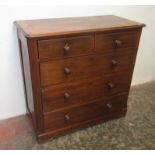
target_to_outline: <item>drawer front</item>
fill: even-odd
[[[126,104],[127,98],[127,94],[126,94],[124,95],[123,95],[111,98],[111,100],[101,100],[97,102],[93,102],[89,104],[77,107],[64,110],[58,112],[54,112],[49,114],[44,115],[44,130],[46,131],[50,130],[54,130],[63,128],[67,127],[80,123],[90,120],[98,118],[103,117],[103,118],[109,115],[111,115],[120,111],[127,108],[127,102]]]
[[[140,35],[140,31],[138,29],[137,31],[133,31],[117,33],[105,34],[102,33],[98,34],[95,35],[95,51],[100,53],[104,53],[109,51],[107,50],[118,50],[122,48],[135,47],[137,47],[139,42]]]
[[[64,82],[68,82],[73,80],[77,80],[94,76],[103,75],[108,74],[114,72],[119,72],[122,70],[128,70],[133,69],[134,62],[135,58],[135,49],[129,49],[123,50],[123,49],[118,52],[119,53],[111,52],[110,52],[106,54],[95,54],[87,56],[70,58],[62,60],[45,62],[40,64],[41,80],[41,85],[44,86],[56,84]]]
[[[88,103],[99,99],[104,98],[104,99],[121,93],[128,92],[128,91],[130,87],[131,78],[132,74],[129,72],[123,72],[121,73],[116,73],[112,75],[102,77],[98,77],[91,79],[87,79],[76,82],[69,83],[65,84],[56,85],[42,91],[42,97],[43,109],[45,113],[48,112],[63,109],[65,109],[72,106],[75,106]]]
[[[94,36],[92,35],[88,35],[84,36],[74,37],[65,38],[61,38],[48,40],[44,40],[38,41],[39,57],[40,58],[64,58],[66,57],[79,55],[93,53],[94,51]]]

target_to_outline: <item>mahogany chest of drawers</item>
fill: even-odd
[[[23,72],[27,110],[31,117],[35,128],[38,140],[40,143],[48,139],[48,138],[64,134],[68,132],[83,128],[109,120],[121,117],[125,115],[127,111],[127,101],[137,52],[142,28],[146,25],[111,15],[105,16],[51,19],[15,21],[18,34]]]

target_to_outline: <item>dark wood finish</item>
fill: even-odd
[[[72,106],[75,106],[91,102],[92,101],[103,98],[108,98],[114,95],[119,94],[124,92],[128,92],[130,86],[131,72],[127,71],[124,72],[116,73],[115,73],[111,75],[95,77],[95,78],[81,80],[76,82],[69,83],[65,83],[53,86],[49,88],[44,89],[42,92],[42,99],[44,112],[56,111],[60,109],[65,109]]]
[[[27,21],[16,21],[19,42],[21,55],[21,61],[23,72],[23,76],[25,88],[26,102],[27,108],[34,124],[39,143],[44,141],[51,137],[62,135],[69,132],[103,122],[112,119],[121,117],[125,115],[127,110],[127,100],[131,82],[140,37],[142,28],[145,25],[132,21],[111,15],[107,16],[85,17],[62,19],[31,20]]]
[[[37,127],[36,116],[35,116],[36,114],[34,106],[34,101],[35,103],[32,90],[32,86],[30,70],[31,70],[30,66],[29,53],[28,48],[27,41],[24,37],[20,32],[19,30],[18,32],[19,40],[18,38],[20,51],[21,60],[21,64],[23,75],[23,79],[25,91],[25,97],[27,110],[34,123],[35,128],[37,129]]]
[[[106,33],[100,33],[95,35],[95,48],[97,52],[106,52],[110,50],[118,50],[122,48],[135,47],[138,45],[140,35],[140,31],[139,29],[137,30],[130,31],[118,33],[112,33],[108,34],[110,33],[104,34]]]
[[[146,25],[136,22],[120,17],[119,17],[112,15],[106,15],[108,16],[104,16],[84,17],[68,18],[50,19],[30,20],[17,21],[16,24],[22,31],[25,36],[28,37],[33,38],[52,37],[50,36],[65,35],[76,34],[83,33],[102,32],[113,31],[111,30],[117,31],[115,30],[133,29],[140,28]]]
[[[71,125],[85,121],[91,120],[95,118],[103,117],[119,111],[119,110],[126,109],[127,107],[126,101],[127,99],[127,94],[123,95],[111,98],[111,100],[101,100],[94,102],[90,103],[85,105],[66,109],[67,110],[62,110],[57,112],[53,112],[49,114],[45,114],[44,117],[44,130],[46,131],[53,130],[53,131],[57,129],[64,128]],[[109,109],[109,104],[112,107],[110,108]]]
[[[41,114],[43,113],[42,108],[41,97],[40,86],[41,88],[40,81],[40,74],[39,65],[37,59],[38,53],[37,48],[37,44],[35,40],[29,40],[28,38],[27,42],[28,44],[29,54],[31,69],[32,89],[33,87],[33,97],[35,98],[34,107],[35,105],[35,110],[37,125],[37,129],[36,129],[38,133],[38,134],[42,133],[43,129],[43,119]]]
[[[43,125],[42,118],[44,118],[40,115],[42,112],[41,93],[39,89],[40,87],[39,69],[39,65],[37,59],[38,52],[37,49],[37,43],[35,40],[27,39],[24,37],[19,28],[18,30],[18,36],[21,48],[21,60],[23,63],[23,68],[25,89],[26,90],[25,94],[26,94],[27,101],[26,106],[27,104],[27,109],[29,113],[32,118],[34,123],[35,129],[37,133],[38,134],[42,133]]]
[[[58,58],[56,57],[64,58],[72,56],[75,56],[85,54],[93,53],[94,47],[94,36],[92,35],[86,35],[84,36],[80,36],[64,38],[59,38],[55,39],[45,40],[38,41],[39,54],[39,58]]]
[[[116,52],[110,51],[105,54],[93,54],[81,57],[77,57],[65,59],[49,61],[41,63],[40,66],[41,82],[42,86],[46,86],[60,83],[65,82],[73,81],[74,80],[78,80],[94,76],[101,75],[109,74],[113,72],[119,72],[122,70],[131,70],[134,63],[136,52],[136,48],[129,48],[127,49],[120,49],[120,50]],[[113,61],[117,61],[117,66],[114,67]]]
[[[65,134],[68,133],[82,129],[88,127],[101,123],[114,119],[117,119],[126,115],[126,113],[127,109],[125,108],[126,109],[121,109],[121,110],[115,113],[113,113],[109,115],[107,115],[103,117],[99,117],[89,120],[74,124],[75,125],[66,126],[68,127],[58,129],[53,131],[53,130],[48,131],[38,135],[38,142],[41,143],[45,142],[51,137],[57,137]]]

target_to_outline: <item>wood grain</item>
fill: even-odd
[[[124,95],[115,97],[110,100],[102,100],[95,102],[82,106],[76,107],[77,108],[72,108],[58,112],[54,112],[50,114],[46,115],[44,115],[44,119],[45,125],[44,127],[45,131],[53,130],[67,127],[74,124],[85,121],[101,117],[112,114],[114,112],[116,112],[122,109],[126,109],[127,106],[126,102],[127,96],[127,94]],[[107,104],[111,104],[112,108],[110,110],[107,106]],[[67,120],[65,118],[66,114],[71,119]]]
[[[125,69],[130,70],[133,66],[135,55],[136,53],[134,48],[128,48],[126,49],[120,49],[120,50],[116,52],[110,51],[105,54],[92,54],[87,56],[70,58],[61,60],[50,61],[41,63],[40,66],[41,79],[41,83],[43,87],[64,82],[69,82],[75,80],[79,80],[81,79],[99,75],[111,74],[109,73],[120,71]],[[115,67],[113,67],[112,62],[112,60],[116,60],[118,65]],[[70,71],[70,73],[65,73],[65,68],[68,68]]]
[[[99,33],[95,35],[95,50],[98,52],[103,52],[101,53],[111,50],[119,50],[121,48],[132,47],[136,47],[139,41],[140,34],[140,30],[134,30],[132,31],[123,32],[111,33],[106,34],[102,33]],[[121,45],[119,46],[114,42],[116,41],[120,41],[121,43]]]
[[[50,137],[54,138],[65,135],[65,134],[74,132],[78,130],[93,126],[107,121],[117,119],[125,116],[127,111],[127,109],[125,108],[123,109],[119,110],[121,111],[113,112],[113,113],[109,115],[105,115],[104,117],[99,117],[89,120],[81,122],[68,126],[67,126],[64,128],[60,128],[56,130],[50,130],[37,135],[37,139],[39,143],[43,143],[50,139]]]
[[[125,116],[127,109],[127,99],[131,83],[140,37],[142,29],[145,25],[143,24],[112,15],[106,16],[86,17],[54,19],[34,20],[16,21],[21,57],[21,63],[23,71],[23,78],[25,86],[26,103],[29,114],[32,116],[38,141],[42,142],[52,137],[57,136],[79,129],[83,128],[109,120]]]
[[[140,28],[146,25],[136,22],[123,18],[112,15],[106,15],[108,16],[104,16],[84,17],[68,18],[50,19],[30,20],[17,21],[15,22],[17,26],[17,27],[21,29],[23,33],[26,37],[37,38],[60,35],[75,34],[80,33],[99,32],[107,32],[105,31],[128,29]]]
[[[38,41],[39,55],[39,57],[40,59],[45,58],[66,58],[71,56],[75,56],[87,54],[90,54],[94,52],[94,35],[86,35],[82,36],[78,36],[62,38],[52,39],[48,40],[44,40]],[[65,46],[68,46],[68,51],[66,51],[64,50]]]
[[[70,83],[65,83],[53,86],[42,91],[42,98],[43,108],[45,113],[53,111],[57,111],[62,109],[66,109],[70,107],[77,106],[91,102],[100,99],[104,99],[109,98],[117,94],[120,94],[124,92],[128,92],[130,87],[131,75],[132,74],[128,71],[124,71],[124,72],[117,73],[110,75],[96,77],[94,78],[81,80],[76,82],[77,81]],[[115,86],[111,90],[109,87],[109,83],[111,83]],[[65,93],[69,94],[69,98],[67,100],[65,97]]]

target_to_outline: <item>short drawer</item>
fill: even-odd
[[[108,34],[100,33],[95,35],[95,51],[97,52],[104,53],[109,51],[110,50],[118,50],[122,48],[135,47],[137,47],[139,42],[140,34],[139,30],[135,31],[124,32],[116,33],[109,33],[111,34],[107,33]]]
[[[41,82],[41,86],[46,86],[60,83],[67,82],[74,80],[78,80],[94,76],[109,74],[113,72],[119,72],[122,70],[131,70],[133,67],[134,62],[135,58],[135,49],[127,49],[125,50],[121,50],[117,53],[110,52],[106,54],[94,54],[86,56],[81,57],[67,58],[69,59],[51,61],[45,62],[40,64]]]
[[[55,112],[48,114],[44,115],[44,131],[53,130],[64,128],[80,123],[82,123],[89,120],[89,121],[98,118],[103,117],[103,118],[118,112],[122,112],[120,111],[127,108],[127,94],[123,95],[114,97],[109,100],[102,100],[85,105],[74,108],[71,108],[57,112]]]
[[[100,99],[104,98],[104,99],[126,92],[128,92],[130,85],[131,79],[131,75],[133,75],[129,72],[123,72],[119,73],[116,73],[108,76],[98,77],[93,78],[65,84],[60,84],[43,90],[42,93],[42,100],[44,113],[62,109],[65,109],[72,106],[76,106],[91,102]]]
[[[86,35],[82,36],[72,37],[61,38],[46,40],[42,40],[38,41],[39,57],[40,59],[45,58],[64,58],[72,56],[87,54],[95,52],[94,51],[94,36],[92,35]]]

